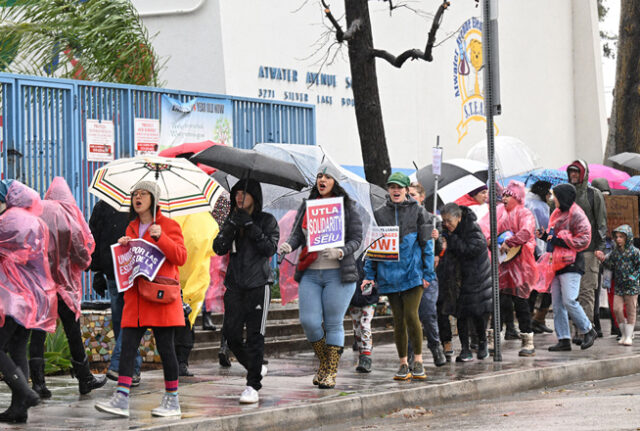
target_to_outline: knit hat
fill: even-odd
[[[525,188],[524,184],[518,181],[511,180],[507,186],[503,191],[503,196],[510,196],[517,200],[520,204],[524,204],[525,194]]]
[[[3,179],[5,180],[0,180],[0,202],[5,204],[6,200],[6,196],[8,192],[8,190],[11,184],[14,180],[10,179]]]
[[[386,183],[387,185],[392,184],[396,184],[401,186],[402,187],[409,187],[411,183],[411,182],[408,176],[400,172],[395,172],[390,175]]]
[[[537,180],[531,187],[530,191],[540,197],[541,201],[546,201],[547,195],[550,191],[552,184],[551,182],[543,180]]]
[[[339,171],[334,165],[326,161],[323,163],[318,167],[316,175],[318,175],[322,174],[327,175],[334,179],[335,181],[339,181],[342,176]]]
[[[572,184],[564,183],[565,184],[560,184],[554,187],[553,190],[554,195],[557,199],[562,212],[568,211],[573,203],[575,202],[576,196],[576,189]]]
[[[159,199],[161,190],[159,185],[154,181],[144,180],[139,182],[132,188],[131,192],[132,194],[137,190],[143,190],[147,191],[152,195],[154,199],[155,205],[159,205]]]
[[[483,191],[488,189],[488,186],[483,184],[482,186],[478,187],[467,193],[469,196],[473,197],[477,194]]]

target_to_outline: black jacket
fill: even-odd
[[[468,207],[462,206],[462,218],[454,231],[448,234],[445,265],[456,264],[451,257],[455,258],[459,266],[459,271],[461,279],[459,294],[456,307],[456,313],[457,317],[474,315],[481,316],[492,311],[492,285],[490,261],[485,237],[476,221],[476,216]]]
[[[358,213],[356,204],[353,200],[345,198],[345,245],[339,248],[343,251],[343,257],[340,261],[341,279],[342,283],[351,283],[358,281],[358,272],[355,259],[355,254],[359,248],[363,239],[362,221]],[[306,201],[299,208],[296,217],[296,224],[287,242],[293,250],[306,244],[306,238],[302,229],[302,222],[306,208]],[[299,282],[302,277],[302,273],[296,269],[293,279]]]
[[[231,189],[231,209],[218,235],[213,243],[213,251],[220,256],[230,253],[230,257],[224,282],[226,289],[250,289],[266,285],[273,282],[273,278],[269,260],[276,252],[279,239],[279,229],[278,224],[274,216],[262,211],[262,195],[260,184],[253,180],[239,182]],[[240,190],[245,190],[254,198],[254,209],[251,215],[252,224],[247,228],[238,227],[231,221],[236,210],[235,194]]]
[[[129,214],[124,212],[117,211],[105,202],[100,200],[95,205],[89,220],[89,226],[95,241],[95,249],[92,255],[92,259],[90,267],[91,271],[104,273],[108,279],[114,280],[114,268],[111,250],[111,245],[117,243],[118,239],[125,235],[126,229],[129,223]]]

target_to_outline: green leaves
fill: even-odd
[[[142,85],[159,85],[158,74],[164,64],[158,57],[151,44],[151,40],[134,7],[129,0],[94,0],[81,2],[77,0],[14,0],[12,7],[0,8],[0,70],[11,72]]]
[[[71,366],[71,356],[67,339],[62,325],[59,320],[57,323],[56,332],[47,334],[45,345],[45,351],[44,355],[45,361],[45,373],[46,375],[58,373],[62,371],[67,371]]]

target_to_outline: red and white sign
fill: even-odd
[[[158,147],[160,140],[160,124],[159,120],[155,119],[134,118],[134,139],[136,155],[146,155],[150,154],[155,155],[158,153]]]
[[[370,245],[366,252],[366,258],[378,261],[399,261],[399,226],[373,226],[368,233],[368,242]]]
[[[309,252],[344,246],[345,242],[345,236],[343,203],[343,197],[316,199],[306,201],[307,237],[307,244]]]
[[[106,162],[114,160],[115,137],[113,121],[105,120],[100,121],[93,119],[86,119],[87,161]]]

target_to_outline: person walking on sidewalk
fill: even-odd
[[[625,224],[613,230],[614,240],[616,244],[616,248],[606,256],[600,251],[596,251],[596,256],[602,263],[604,267],[613,271],[615,295],[614,300],[614,312],[622,333],[619,343],[626,346],[631,346],[635,327],[637,298],[640,291],[640,282],[638,278],[640,273],[640,251],[633,244],[633,231],[631,227]],[[625,320],[624,309],[626,305],[627,317]]]
[[[299,318],[307,339],[311,344],[320,364],[312,382],[322,389],[335,388],[339,361],[344,345],[344,331],[343,320],[356,287],[358,275],[355,257],[363,238],[362,224],[356,205],[339,183],[341,172],[330,163],[323,163],[318,167],[315,184],[309,195],[309,200],[337,197],[343,197],[344,225],[345,246],[337,248],[330,248],[315,252],[308,252],[308,248],[304,246],[299,257],[294,278],[299,284]],[[278,254],[287,254],[307,243],[307,233],[306,202],[299,207],[290,237],[278,247]]]
[[[534,257],[535,243],[535,219],[531,211],[525,208],[525,188],[523,183],[512,180],[503,191],[502,206],[498,207],[497,216],[497,230],[499,234],[510,232],[512,236],[504,240],[499,248],[499,254],[508,254],[512,248],[520,247],[515,257],[499,264],[499,275],[500,295],[513,303],[518,321],[522,342],[522,346],[518,356],[534,356],[535,352],[528,299],[533,285],[537,282],[538,276],[536,261]]]
[[[121,323],[124,304],[124,292],[118,292],[117,284],[115,279],[111,245],[117,243],[119,238],[125,235],[129,220],[129,214],[116,210],[104,201],[100,199],[94,207],[89,220],[89,226],[95,241],[95,249],[92,255],[90,270],[94,272],[92,289],[101,296],[105,296],[105,292],[109,292],[112,328],[116,342],[110,357],[110,362],[106,374],[107,378],[114,381],[118,381],[118,374],[122,340],[121,335]],[[131,387],[139,386],[141,377],[142,356],[136,351],[134,370]]]
[[[458,286],[459,292],[456,303],[456,312],[458,333],[461,343],[461,352],[456,358],[456,362],[465,362],[473,360],[469,337],[469,322],[473,320],[473,325],[478,341],[477,358],[482,360],[488,356],[486,329],[489,314],[492,310],[492,290],[491,271],[486,239],[477,221],[476,215],[467,206],[459,206],[454,203],[447,203],[441,211],[447,246],[445,254],[446,258],[444,263],[447,267],[442,269],[442,274],[459,278]],[[452,286],[451,280],[446,280],[446,286]]]
[[[359,355],[356,371],[362,373],[370,373],[372,366],[372,350],[373,346],[372,327],[372,321],[379,298],[379,294],[375,286],[371,286],[371,289],[364,292],[360,289],[356,288],[350,303],[349,310],[349,314],[352,319],[354,338],[354,350],[358,351]],[[361,285],[364,275],[364,263],[362,258],[358,257],[356,261],[359,276],[356,286]]]
[[[91,256],[95,246],[93,237],[81,211],[78,207],[70,189],[63,177],[55,177],[45,195],[41,218],[47,225],[49,230],[48,257],[52,277],[56,283],[58,316],[62,322],[72,358],[71,362],[79,385],[79,392],[83,395],[106,384],[106,376],[94,376],[91,372],[82,337],[79,319],[81,312],[82,286],[81,280],[83,271],[90,266]],[[51,398],[51,393],[46,386],[44,375],[44,358],[46,331],[33,329],[29,348],[31,373],[33,389],[43,398]]]
[[[585,271],[584,250],[587,250],[591,241],[591,226],[587,217],[582,209],[575,203],[576,195],[576,188],[570,184],[561,184],[553,188],[555,209],[550,218],[548,231],[538,230],[536,235],[547,242],[547,252],[552,253],[552,270],[555,274],[550,286],[554,308],[554,325],[558,340],[557,344],[549,347],[549,351],[571,351],[571,335],[568,318],[571,318],[580,333],[584,334],[581,343],[581,349],[587,349],[593,345],[597,334],[584,310],[576,300],[580,287],[580,280]]]
[[[160,406],[151,411],[152,416],[180,416],[181,412],[178,395],[178,364],[174,344],[175,328],[186,325],[180,295],[170,302],[162,303],[143,297],[142,289],[148,284],[143,277],[137,277],[134,281],[134,285],[124,293],[124,306],[121,326],[122,346],[117,389],[111,399],[105,402],[101,401],[94,404],[97,410],[120,416],[128,417],[130,395],[135,355],[141,340],[148,328],[152,329],[158,351],[162,361],[165,384],[165,391]],[[187,254],[181,230],[177,222],[162,215],[159,207],[160,187],[153,181],[140,181],[134,186],[131,196],[130,222],[125,235],[118,240],[119,245],[126,247],[133,238],[140,238],[157,246],[165,256],[165,261],[159,269],[154,280],[162,280],[179,289],[179,267],[186,263]]]
[[[418,313],[419,305],[425,289],[430,289],[435,277],[433,247],[431,236],[433,225],[429,225],[427,211],[408,195],[409,177],[396,171],[387,180],[387,200],[385,205],[375,211],[374,215],[378,226],[399,226],[399,261],[375,261],[367,259],[365,265],[365,279],[362,284],[362,289],[369,283],[376,282],[380,293],[388,296],[392,311],[394,323],[394,339],[400,362],[399,371],[394,375],[394,380],[426,379],[422,357],[422,328]],[[410,368],[408,361],[408,338],[411,339],[414,350],[414,361]],[[436,290],[434,300],[437,296]]]
[[[269,260],[276,252],[279,239],[279,229],[276,218],[270,214],[262,211],[262,191],[259,183],[251,178],[237,182],[231,190],[231,210],[213,244],[213,250],[219,257],[229,253],[229,262],[224,283],[226,290],[224,296],[225,314],[222,331],[231,350],[237,359],[247,370],[247,384],[238,401],[243,404],[257,403],[259,399],[258,391],[262,388],[261,380],[266,374],[266,368],[263,364],[265,327],[270,301],[270,285],[273,281]],[[246,324],[246,345],[243,344],[243,331]]]
[[[604,251],[607,232],[607,217],[604,199],[600,190],[588,184],[589,172],[588,164],[582,160],[576,160],[566,167],[569,181],[576,189],[576,197],[575,202],[583,211],[588,219],[591,229],[591,240],[587,249],[583,252],[584,268],[584,273],[581,278],[578,301],[590,321],[593,321],[594,312],[595,296],[598,285],[599,263],[594,254],[596,250]],[[574,343],[579,345],[583,337],[575,336]]]
[[[8,409],[0,414],[0,422],[9,423],[25,423],[28,418],[28,409],[38,404],[41,400],[37,393],[30,388],[26,379],[28,372],[26,349],[30,329],[40,329],[52,332],[56,327],[56,287],[50,273],[47,252],[49,238],[48,227],[38,216],[43,212],[39,194],[18,181],[2,180],[0,184],[0,263],[0,297],[2,301],[0,308],[0,371],[11,391],[11,403]]]

